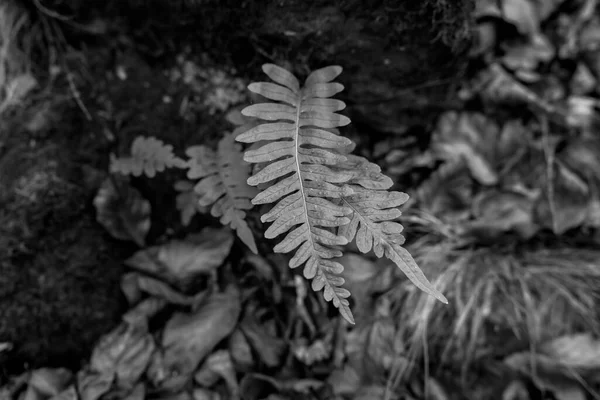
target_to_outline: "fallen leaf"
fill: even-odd
[[[545,188],[535,205],[535,214],[536,222],[542,226],[552,229],[555,234],[563,234],[568,230],[580,226],[584,222],[588,213],[589,195],[589,189],[587,184],[576,174],[564,165],[558,164],[554,169],[551,198],[549,199],[548,192],[548,188]]]
[[[475,237],[480,237],[493,238],[503,233],[511,230],[519,233],[522,238],[531,238],[538,230],[538,228],[533,219],[534,201],[523,194],[512,191],[489,190],[479,193],[475,198],[473,202],[473,214],[476,220],[465,226],[468,233]]]
[[[28,386],[23,398],[23,400],[32,400],[45,399],[49,397],[57,395],[66,389],[72,378],[72,373],[66,369],[60,368],[56,369],[46,368],[42,368],[33,371],[28,381]]]
[[[205,361],[201,367],[194,376],[195,382],[204,387],[209,387],[215,384],[217,380],[215,378],[222,378],[226,383],[229,390],[230,399],[239,399],[240,395],[239,391],[239,387],[233,363],[229,352],[225,350],[220,350],[211,354]]]
[[[305,365],[310,366],[318,362],[321,362],[327,359],[331,356],[332,347],[330,342],[320,339],[318,339],[310,343],[304,338],[299,338],[292,345],[291,351],[297,359]]]
[[[98,373],[86,370],[83,370],[78,373],[77,380],[77,390],[81,397],[81,400],[97,400],[110,391],[111,388],[114,381],[114,374],[100,372]]]
[[[143,292],[161,300],[162,299],[172,304],[185,305],[192,305],[197,304],[205,297],[205,292],[200,292],[192,296],[185,295],[173,288],[166,283],[160,280],[134,272],[124,275],[121,280],[121,286],[122,290],[130,304],[136,304],[141,300]]]
[[[522,380],[515,380],[517,379],[511,381],[503,391],[502,396],[502,400],[530,400],[529,392],[525,384]]]
[[[499,3],[502,5],[502,13],[505,21],[515,26],[520,33],[524,35],[531,35],[539,31],[540,27],[539,28],[540,22],[536,10],[529,0],[504,0]]]
[[[484,185],[493,185],[497,183],[498,177],[495,169],[486,156],[486,148],[496,141],[499,135],[499,130],[497,125],[483,115],[476,113],[465,113],[447,112],[440,117],[432,142],[432,150],[442,159],[453,161],[463,160],[467,166],[473,178]]]
[[[149,374],[155,386],[165,389],[176,390],[182,388],[191,378],[198,365],[213,349],[217,344],[231,333],[237,324],[241,308],[239,292],[231,285],[225,292],[212,294],[198,310],[192,313],[175,313],[169,320],[164,329],[161,345],[162,349],[160,358],[154,360],[150,367]]]
[[[449,397],[444,388],[440,382],[434,378],[430,376],[431,377],[427,377],[425,385],[426,393],[426,398],[433,400],[448,400]]]
[[[586,95],[593,91],[597,87],[598,83],[597,79],[590,70],[584,63],[580,62],[577,67],[571,79],[570,84],[570,92],[575,95],[580,96]]]
[[[139,383],[130,391],[125,396],[121,397],[122,399],[123,400],[144,400],[146,397],[146,387],[144,383]]]
[[[234,239],[230,230],[223,228],[206,228],[198,234],[189,235],[185,240],[173,240],[159,246],[148,247],[135,253],[132,257],[125,261],[126,265],[141,271],[151,274],[172,284],[177,288],[184,291],[198,275],[207,274],[222,265],[225,258],[229,255]]]
[[[465,220],[469,215],[469,209],[473,194],[473,183],[468,174],[467,168],[463,161],[457,162],[448,162],[439,167],[429,178],[418,187],[415,197],[419,200],[419,206],[423,211],[440,219],[445,222],[455,222]]]
[[[52,397],[50,400],[84,400],[80,398],[74,385],[70,385],[69,387],[57,395]]]
[[[94,349],[90,361],[90,371],[102,375],[109,377],[114,377],[117,387],[124,388],[130,388],[137,384],[140,378],[150,362],[150,358],[155,349],[155,344],[153,339],[144,326],[132,325],[123,322],[120,326],[102,338]]]
[[[269,367],[274,367],[279,366],[287,346],[284,340],[276,336],[274,320],[268,320],[260,324],[253,315],[249,313],[246,314],[239,327],[250,345],[261,360]]]
[[[579,382],[583,381],[598,381],[598,374],[600,370],[600,341],[588,333],[579,333],[581,334],[566,335],[546,342],[539,346],[535,354],[528,352],[515,353],[505,359],[504,363],[514,369],[529,375],[540,389],[552,391],[557,399],[585,399],[585,394]]]
[[[142,197],[139,191],[131,187],[126,179],[117,177],[105,179],[94,200],[94,204],[97,214],[97,221],[115,238],[122,240],[132,240],[142,247],[151,224],[150,220],[151,208],[150,203]]]
[[[254,354],[248,340],[242,331],[238,328],[230,335],[228,343],[231,356],[236,365],[236,369],[245,372],[250,371],[253,366],[254,366],[255,360]]]
[[[373,385],[368,386],[364,386],[359,389],[352,398],[354,400],[366,400],[381,399],[385,399],[386,397],[387,390],[385,386]]]
[[[337,369],[332,372],[326,381],[332,388],[334,394],[339,396],[350,395],[357,392],[357,391],[362,385],[360,377],[354,368],[346,364],[343,369]]]
[[[540,351],[544,354],[552,358],[559,365],[580,370],[600,370],[600,340],[587,333],[581,333],[579,334],[569,335],[563,336],[547,342],[541,346]]]
[[[215,392],[205,389],[199,388],[197,388],[193,390],[192,395],[193,400],[220,400],[223,398],[216,392]],[[238,399],[235,397],[230,398],[233,400]]]

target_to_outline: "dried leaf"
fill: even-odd
[[[217,378],[221,378],[226,382],[229,392],[230,398],[235,399],[239,398],[240,394],[239,387],[235,371],[231,357],[228,351],[224,350],[219,350],[209,356],[195,375],[194,380],[203,387],[210,387],[215,383],[214,374]]]
[[[233,287],[229,287],[225,292],[213,294],[198,310],[192,313],[175,313],[167,323],[163,333],[161,358],[152,365],[149,373],[152,381],[158,387],[172,389],[182,388],[191,378],[193,373],[199,364],[213,349],[221,340],[229,335],[236,326],[241,309],[239,294]]]
[[[583,180],[567,167],[559,164],[555,166],[553,177],[551,198],[548,197],[548,189],[546,188],[535,205],[535,213],[536,221],[542,226],[550,228],[557,234],[563,234],[568,230],[581,225],[585,220],[588,213],[589,195],[589,189],[587,184]]]
[[[122,240],[132,240],[142,247],[145,242],[145,237],[149,230],[151,225],[150,218],[151,210],[150,203],[142,197],[138,191],[130,186],[126,180],[122,179],[116,179],[106,178],[94,199],[94,204],[97,214],[97,221],[115,238]]]
[[[70,385],[69,388],[68,388],[57,395],[52,397],[50,400],[88,400],[86,399],[80,398],[74,385]]]
[[[245,372],[250,370],[254,366],[255,360],[253,351],[248,340],[242,331],[238,328],[229,336],[229,348],[231,356],[236,365],[237,369]]]
[[[193,296],[187,296],[173,288],[163,281],[136,273],[127,273],[121,280],[121,284],[122,290],[130,304],[136,304],[142,299],[142,293],[145,293],[155,297],[155,298],[164,300],[172,304],[185,305],[192,305],[196,304],[204,298],[205,293],[201,292]]]
[[[43,399],[57,395],[67,388],[68,385],[72,378],[72,372],[62,368],[56,369],[42,368],[31,372],[26,393],[24,395],[23,400],[32,400]]]
[[[520,380],[516,380],[511,381],[504,390],[502,394],[502,400],[530,400],[529,392],[524,382]]]
[[[520,193],[509,191],[490,190],[481,193],[473,200],[473,211],[476,221],[468,224],[467,229],[474,237],[484,236],[487,238],[493,238],[505,232],[513,230],[520,234],[524,238],[530,238],[537,232],[538,228],[534,222],[533,217],[534,204],[533,200]]]
[[[122,388],[131,388],[137,383],[148,365],[151,356],[155,348],[154,340],[144,327],[124,323],[108,334],[103,337],[93,351],[90,363],[90,371],[110,377],[114,376],[116,385]]]
[[[545,343],[541,346],[540,351],[544,354],[550,357],[559,365],[580,370],[600,370],[600,341],[588,333],[582,333],[571,335],[563,336]]]
[[[354,400],[365,400],[382,399],[386,398],[387,389],[385,386],[372,385],[368,386],[364,386],[359,389],[352,398]]]
[[[250,345],[263,362],[269,367],[275,367],[280,365],[282,358],[287,347],[285,341],[275,335],[274,320],[269,320],[261,324],[251,315],[246,315],[240,325],[240,329]]]
[[[83,370],[78,373],[77,380],[77,390],[81,397],[81,400],[98,400],[105,394],[109,392],[114,381],[114,374],[101,372],[97,373],[86,370]]]
[[[159,246],[152,246],[137,252],[124,263],[129,266],[138,270],[152,274],[168,282],[181,289],[188,285],[198,275],[206,274],[221,266],[225,258],[229,255],[233,242],[233,237],[230,231],[226,229],[205,228],[200,234],[189,235],[185,240],[173,240]]]
[[[447,112],[440,117],[433,140],[432,148],[435,154],[442,159],[456,162],[463,159],[474,179],[485,185],[493,185],[497,183],[498,177],[494,167],[486,156],[486,149],[498,140],[499,134],[498,126],[481,114],[473,113],[465,113]]]
[[[339,396],[350,395],[357,392],[357,391],[362,385],[360,376],[355,369],[348,365],[345,365],[343,369],[335,369],[330,375],[327,380],[328,383],[332,388],[334,394]]]
[[[524,35],[531,35],[539,31],[540,27],[539,28],[540,23],[536,10],[529,0],[503,0],[501,3],[503,16],[504,20],[512,24]]]

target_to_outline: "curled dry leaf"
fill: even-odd
[[[154,385],[160,388],[175,390],[183,387],[191,378],[198,365],[213,349],[217,344],[231,333],[236,326],[241,309],[239,292],[231,285],[225,292],[213,294],[198,310],[192,313],[175,313],[167,323],[163,333],[160,355],[154,358],[149,370],[149,376]]]
[[[198,234],[189,235],[185,240],[173,240],[159,246],[152,246],[137,252],[124,263],[129,266],[143,272],[149,273],[172,284],[179,289],[183,290],[199,275],[209,273],[220,266],[229,254],[233,243],[233,236],[229,230],[221,228],[207,228]]]
[[[140,193],[129,185],[128,180],[114,177],[116,178],[106,178],[94,199],[94,204],[97,214],[97,221],[115,238],[122,240],[131,240],[135,242],[140,246],[144,245],[145,237],[149,230],[151,224],[150,220],[151,208],[150,203],[142,197]]]

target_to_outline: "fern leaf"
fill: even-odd
[[[262,69],[275,83],[260,82],[249,84],[249,90],[277,103],[262,103],[249,106],[242,110],[242,114],[268,121],[238,135],[236,140],[245,143],[268,142],[260,147],[246,151],[244,159],[252,163],[266,163],[265,167],[248,179],[248,184],[256,186],[262,183],[271,182],[270,186],[253,198],[252,204],[265,204],[276,203],[272,209],[261,217],[261,221],[271,223],[264,236],[270,239],[286,234],[274,248],[275,252],[286,253],[295,252],[289,263],[290,268],[304,266],[303,275],[312,281],[313,291],[323,290],[324,298],[338,308],[345,319],[354,323],[347,299],[351,293],[341,287],[344,281],[339,275],[343,270],[343,265],[333,260],[343,254],[336,246],[347,244],[347,239],[334,231],[338,228],[349,223],[348,215],[352,213],[351,208],[337,204],[333,200],[353,192],[343,184],[354,176],[350,172],[334,166],[347,160],[342,150],[352,143],[349,139],[337,135],[328,130],[351,123],[348,118],[335,112],[345,108],[345,104],[339,100],[329,98],[344,89],[342,85],[331,81],[341,73],[342,67],[332,66],[312,72],[302,88],[294,75],[282,68],[271,64],[265,64]]]
[[[406,193],[386,190],[392,186],[392,180],[381,173],[378,166],[361,157],[353,156],[346,162],[339,165],[341,169],[350,169],[355,173],[348,183],[354,193],[348,196],[343,196],[340,204],[352,209],[351,222],[339,228],[338,233],[346,238],[349,242],[355,239],[357,246],[361,252],[366,253],[373,251],[377,257],[385,256],[396,264],[415,286],[444,303],[448,303],[446,299],[440,292],[436,290],[423,273],[410,254],[402,245],[405,239],[402,234],[403,226],[396,221],[402,214],[398,207],[406,202],[409,197]]]
[[[193,146],[187,149],[186,153],[190,158],[187,164],[189,168],[187,174],[188,179],[200,179],[193,189],[198,196],[198,203],[199,207],[212,206],[211,213],[215,217],[220,217],[220,222],[224,225],[228,225],[235,230],[239,238],[256,254],[257,248],[253,235],[245,220],[246,211],[254,207],[250,201],[257,193],[256,188],[249,186],[246,182],[250,174],[250,164],[244,162],[240,145],[235,142],[233,134],[227,134],[220,141],[216,152],[206,146]]]
[[[110,169],[110,173],[119,173],[125,175],[132,175],[138,177],[143,174],[151,178],[155,176],[157,172],[161,172],[168,168],[174,167],[179,168],[184,168],[186,164],[185,161],[177,157],[173,153],[173,146],[164,144],[161,140],[151,137],[146,138],[140,136],[133,141],[131,147],[131,156],[122,158],[118,158],[111,154]]]

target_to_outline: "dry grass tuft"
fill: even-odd
[[[464,380],[475,362],[486,360],[499,360],[516,351],[528,350],[535,351],[537,345],[548,339],[575,332],[600,332],[597,304],[600,299],[600,251],[564,248],[558,249],[526,250],[519,253],[509,249],[456,250],[447,244],[431,244],[412,250],[420,265],[429,276],[437,276],[434,284],[449,300],[448,307],[404,284],[390,294],[395,306],[396,321],[402,321],[399,327],[410,351],[414,366],[428,362],[436,368],[455,369],[459,366]],[[401,381],[410,371],[395,371],[395,382]]]

